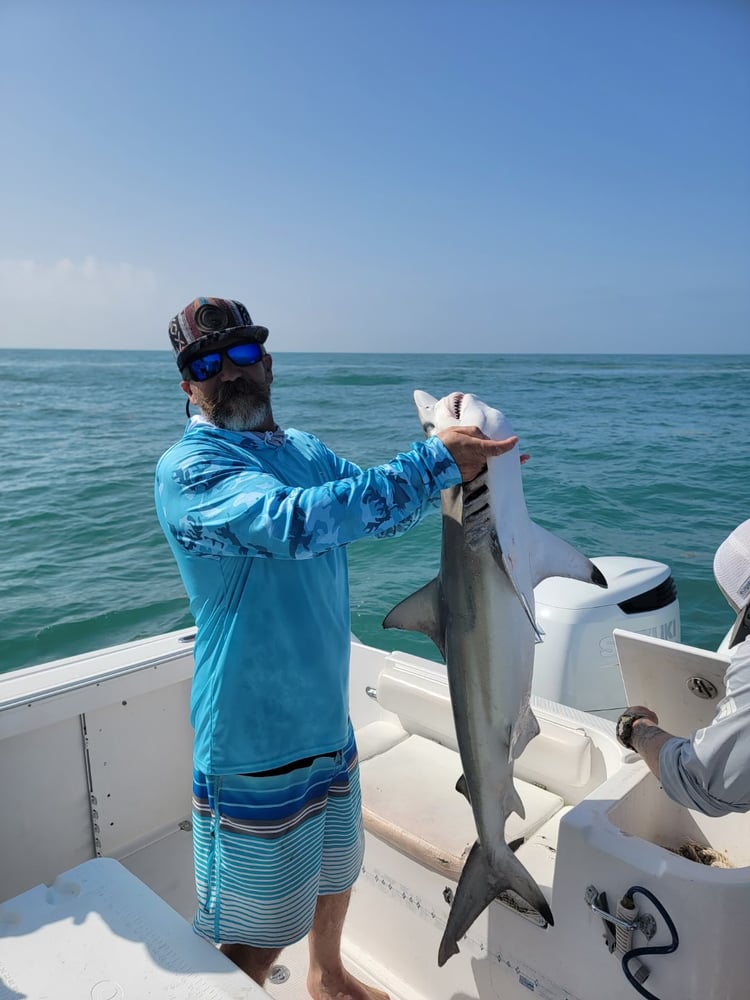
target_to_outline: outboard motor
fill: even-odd
[[[676,587],[669,566],[656,561],[623,557],[600,557],[592,560],[608,580],[607,590],[578,581],[556,577],[544,580],[535,589],[536,619],[544,633],[543,642],[536,645],[532,691],[535,695],[609,718],[616,718],[627,703],[612,633],[617,628],[678,642],[681,635],[679,606]]]

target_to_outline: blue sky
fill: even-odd
[[[269,326],[274,350],[540,352],[747,352],[750,323],[750,5],[740,0],[431,0],[307,0],[80,3],[73,0],[0,0],[0,136],[0,347],[121,347],[165,349],[168,318],[196,295],[223,295],[243,299],[255,320]]]

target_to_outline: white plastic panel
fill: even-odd
[[[0,900],[15,895],[43,881],[51,880],[59,872],[94,856],[94,847],[81,725],[77,716],[62,722],[0,740]]]
[[[615,629],[614,637],[629,705],[645,705],[657,713],[662,727],[668,732],[681,736],[688,736],[697,729],[709,725],[715,713],[719,701],[725,694],[724,677],[729,661],[728,656],[678,643],[669,642]],[[714,696],[704,697],[710,691]]]
[[[191,808],[193,731],[189,721],[190,681],[183,682],[118,702],[85,714],[92,786],[96,802],[98,833],[102,854],[119,857],[132,851],[150,836],[177,824],[189,816]]]

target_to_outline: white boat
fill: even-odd
[[[738,1000],[748,996],[747,922],[750,918],[750,818],[738,815],[712,820],[670,802],[640,759],[617,744],[612,717],[628,698],[657,707],[665,727],[682,734],[709,720],[722,693],[726,655],[680,644],[679,612],[668,567],[645,560],[596,559],[611,584],[606,593],[569,581],[547,580],[537,588],[538,614],[547,636],[536,657],[534,708],[542,728],[517,763],[515,774],[527,819],[509,818],[507,840],[523,838],[517,854],[545,893],[556,921],[549,928],[510,895],[499,899],[474,923],[455,957],[438,969],[437,951],[459,872],[475,836],[471,810],[454,788],[460,769],[444,667],[427,659],[352,643],[351,712],[358,737],[367,839],[364,862],[345,927],[344,954],[355,975],[388,991],[394,1000],[629,1000],[641,996],[670,1000]],[[189,928],[194,906],[190,822],[192,732],[188,719],[193,634],[180,631],[0,675],[0,1000],[93,1000],[270,997],[289,1000],[305,999],[306,943],[285,950],[264,992]],[[687,844],[719,851],[733,867],[710,867],[676,853]]]

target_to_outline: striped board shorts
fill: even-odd
[[[216,943],[235,943],[267,948],[280,948],[300,940],[310,931],[318,895],[344,892],[352,887],[361,870],[364,846],[357,750],[351,725],[345,749],[257,775],[207,776],[195,770],[193,786],[193,842],[198,909],[193,924],[197,933]]]

